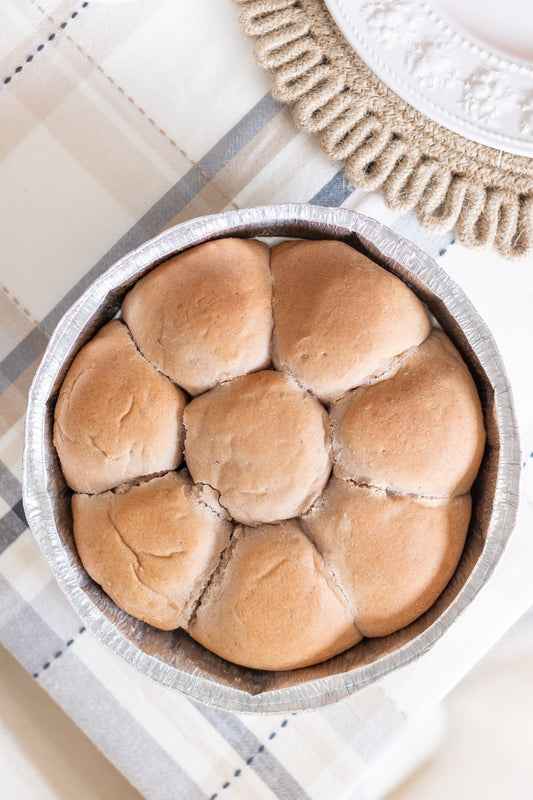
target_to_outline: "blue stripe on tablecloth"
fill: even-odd
[[[104,753],[111,755],[113,762],[140,791],[152,800],[167,800],[181,798],[189,800],[209,800],[205,794],[190,777],[150,735],[146,730],[121,704],[76,655],[74,648],[61,640],[32,607],[25,603],[18,593],[0,575],[0,640],[30,673],[40,675],[40,682],[48,692]],[[60,652],[62,657],[54,659],[54,655]]]
[[[26,335],[24,339],[15,346],[5,357],[0,364],[0,393],[3,393],[11,384],[15,382],[18,378],[35,360],[41,356],[48,342],[48,337],[40,328],[35,327]]]
[[[287,725],[290,718],[286,718],[275,726],[265,743],[258,739],[235,715],[203,706],[195,702],[198,710],[224,738],[242,758],[244,765],[228,775],[225,782],[233,786],[245,769],[252,769],[273,792],[281,798],[289,798],[293,800],[309,800],[309,796],[295,779],[277,760],[268,749],[268,743],[278,735]],[[209,800],[218,800],[217,792]],[[224,782],[220,788],[224,788]]]
[[[4,463],[0,459],[0,496],[10,508],[0,520],[0,555],[27,528],[27,524],[21,498],[22,491],[21,484]]]
[[[21,498],[11,509],[10,508],[0,520],[0,556],[24,531],[28,527],[25,517]]]
[[[16,478],[5,464],[0,459],[0,495],[8,505],[13,506],[20,500],[21,494],[21,486],[20,481]]]
[[[309,201],[312,204],[327,206],[341,206],[346,200],[349,195],[356,191],[355,187],[351,185],[342,169],[332,177],[330,181],[317,192]]]

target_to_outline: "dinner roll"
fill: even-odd
[[[181,463],[184,435],[182,417],[186,399],[183,393],[139,354],[125,326],[119,320],[113,320],[103,327],[78,353],[69,369],[61,387],[55,410],[54,441],[67,484],[76,492],[96,493],[110,489],[132,478],[173,469]]]
[[[334,401],[347,391],[386,368],[391,359],[423,341],[430,333],[430,321],[425,308],[412,291],[399,279],[348,245],[338,241],[307,241],[283,242],[272,250],[271,265],[274,282],[273,293],[275,326],[273,344],[273,359],[275,367],[286,371],[324,402]]]
[[[279,524],[236,528],[227,556],[205,593],[188,629],[192,637],[209,649],[229,661],[256,669],[281,670],[298,668],[324,661],[354,645],[362,638],[355,628],[350,614],[316,550],[302,532],[297,521],[289,520]]]
[[[77,354],[62,385],[55,410],[54,439],[67,482],[71,486],[74,539],[85,570],[123,611],[165,631],[181,627],[202,645],[223,658],[250,669],[289,670],[324,662],[368,637],[389,635],[413,622],[435,602],[452,577],[462,553],[471,513],[470,489],[483,457],[485,438],[482,409],[473,378],[455,347],[441,330],[433,329],[425,307],[400,279],[340,241],[290,241],[270,249],[257,240],[221,239],[196,246],[156,266],[135,284],[122,303],[123,320],[109,323]]]
[[[408,496],[391,496],[381,490],[359,487],[348,482],[332,478],[319,502],[303,518],[302,523],[333,573],[344,594],[348,598],[357,628],[366,637],[387,635],[411,623],[430,607],[441,593],[454,573],[463,549],[471,512],[471,499],[469,494],[458,497],[439,500],[416,499]]]
[[[186,429],[185,458],[194,482],[209,484],[220,493],[220,502],[236,521],[248,524],[272,522],[297,516],[308,508],[325,486],[330,470],[330,432],[327,414],[318,401],[300,388],[289,376],[273,371],[262,371],[237,378],[210,391],[190,402],[185,409],[184,420]]]
[[[403,492],[432,496],[462,495],[470,489],[479,468],[484,451],[485,437],[482,408],[474,382],[459,353],[441,330],[435,328],[430,337],[401,361],[391,376],[374,384],[356,389],[331,408],[331,417],[334,436],[335,472],[337,476]]]
[[[269,269],[269,248],[262,242],[230,238],[207,242],[175,256],[154,269],[136,284],[123,300],[122,315],[142,353],[161,371],[192,395],[197,395],[228,379],[269,366],[272,324],[271,301],[271,277]]]
[[[72,501],[75,542],[81,559],[88,573],[124,611],[161,629],[170,630],[187,623],[194,606],[219,561],[222,550],[227,546],[233,526],[220,509],[218,515],[212,506],[205,503],[184,469],[179,473],[174,472],[122,489],[97,495],[74,495]]]

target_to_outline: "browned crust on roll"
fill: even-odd
[[[350,613],[327,573],[320,557],[294,519],[278,524],[236,529],[227,561],[215,575],[189,627],[191,636],[212,651],[229,661],[257,669],[280,670],[299,668],[326,660],[356,644],[363,637],[355,630]]]
[[[273,371],[262,371],[237,378],[196,398],[186,406],[184,417],[186,429],[185,456],[191,475],[196,482],[209,484],[220,493],[220,502],[237,521],[249,524],[272,522],[297,516],[307,509],[324,488],[331,469],[329,420],[325,411],[318,401],[299,387],[289,376]]]
[[[271,266],[274,282],[274,315],[275,321],[273,359],[275,367],[287,371],[324,402],[331,402],[385,368],[395,357],[424,340],[430,332],[430,321],[424,306],[416,296],[401,280],[346,244],[336,241],[299,241],[283,243],[272,249]]]
[[[95,495],[74,495],[72,499],[75,543],[85,569],[122,610],[154,626],[166,630],[186,625],[196,602],[220,559],[221,553],[228,543],[234,525],[202,501],[200,493],[184,469],[181,473],[172,472],[123,490]]]
[[[219,383],[248,372],[265,368],[270,362],[270,345],[272,326],[270,255],[268,246],[258,241],[227,238],[199,245],[166,261],[140,280],[126,296],[122,306],[122,314],[141,352],[165,374],[192,395],[200,394]]]
[[[459,353],[441,330],[433,329],[431,336],[402,360],[392,375],[372,385],[356,389],[331,408],[331,418],[334,435],[335,471],[336,476],[386,488],[391,487],[402,492],[437,497],[463,494],[469,491],[479,469],[485,447],[485,435],[482,408],[474,381]]]
[[[139,354],[125,326],[119,320],[113,320],[102,328],[77,354],[62,384],[55,410],[54,441],[67,483],[75,492],[96,493],[110,489],[134,477],[162,472],[177,467],[182,459],[184,432],[182,416],[186,400],[185,394]]]
[[[349,601],[356,625],[362,634],[370,637],[387,635],[411,623],[431,606],[451,579],[462,553],[470,519],[471,499],[469,494],[459,497],[433,501],[404,496],[390,496],[384,491],[356,486],[348,482],[332,478],[321,499],[303,519],[302,524],[324,558]]]

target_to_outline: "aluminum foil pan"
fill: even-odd
[[[208,705],[236,712],[282,713],[323,707],[358,691],[421,656],[443,637],[491,576],[512,533],[517,508],[520,461],[519,444],[510,391],[502,361],[488,328],[458,286],[422,251],[376,221],[351,211],[303,205],[283,205],[232,211],[197,219],[173,227],[129,254],[100,276],[63,317],[53,334],[30,391],[27,414],[24,465],[24,504],[29,524],[58,581],[87,628],[111,650],[146,675]],[[474,512],[467,543],[455,576],[434,606],[413,624],[390,636],[367,640],[323,664],[297,670],[272,673],[247,669],[225,662],[189,638],[183,631],[162,632],[130,617],[116,606],[88,576],[80,563],[73,541],[69,491],[66,487],[52,442],[53,410],[59,388],[74,355],[96,330],[117,313],[123,297],[132,284],[155,265],[170,256],[205,241],[229,235],[243,237],[288,237],[339,239],[363,251],[406,282],[424,302],[460,350],[475,377],[484,408],[487,437],[487,446],[482,467],[473,490]]]

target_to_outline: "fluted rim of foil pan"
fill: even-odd
[[[94,282],[65,314],[56,327],[30,389],[26,421],[23,475],[23,501],[29,525],[57,580],[87,628],[108,647],[144,674],[205,704],[232,712],[283,713],[321,708],[357,692],[390,673],[423,656],[442,637],[490,578],[512,533],[518,507],[520,451],[510,387],[498,350],[489,330],[464,293],[427,254],[375,220],[350,210],[307,205],[285,204],[225,212],[188,221],[171,228],[120,259]],[[450,604],[421,633],[377,659],[347,670],[308,679],[309,670],[293,671],[294,682],[281,688],[260,688],[252,693],[238,688],[239,677],[229,686],[192,664],[187,670],[177,668],[165,654],[161,657],[142,651],[142,636],[137,631],[145,624],[132,621],[130,638],[124,634],[83,589],[82,571],[60,538],[50,491],[48,445],[50,438],[49,402],[77,349],[115,311],[126,290],[149,269],[171,255],[208,240],[230,235],[251,237],[268,236],[311,238],[337,238],[357,246],[405,281],[426,302],[441,324],[444,316],[463,355],[466,349],[491,385],[493,396],[491,412],[497,425],[499,448],[489,521],[482,549],[469,575]]]

